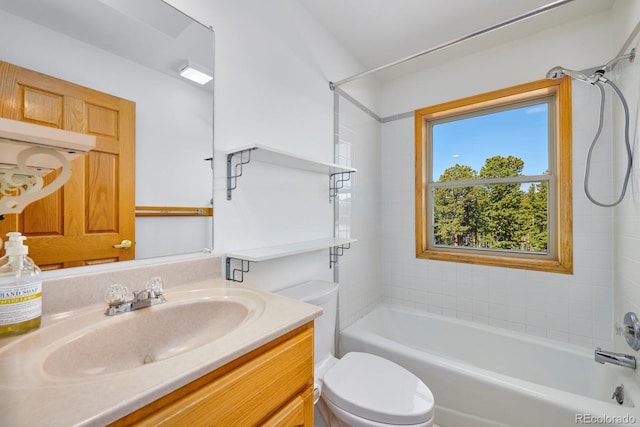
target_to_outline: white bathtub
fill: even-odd
[[[596,363],[591,350],[474,323],[395,306],[382,305],[341,332],[340,352],[361,351],[377,354],[404,366],[423,380],[433,392],[436,404],[435,421],[444,427],[490,427],[503,426],[526,427],[557,427],[583,425],[640,426],[640,395],[639,378],[632,369]],[[611,399],[616,386],[621,384],[625,386],[625,401],[622,406]],[[628,354],[637,354],[629,348]]]

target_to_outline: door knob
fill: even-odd
[[[122,240],[120,244],[117,244],[113,245],[113,248],[122,249],[126,249],[131,248],[132,244],[133,243],[129,240],[125,240],[127,239],[123,240]]]

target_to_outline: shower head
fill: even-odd
[[[567,75],[579,81],[582,81],[594,85],[600,82],[606,82],[609,80],[604,77],[605,73],[612,71],[618,62],[625,60],[631,62],[635,61],[636,51],[634,47],[628,54],[621,55],[613,59],[604,65],[593,69],[593,74],[589,77],[582,72],[566,69],[560,66],[554,67],[547,72],[546,77],[548,79],[560,79]]]
[[[554,80],[556,79],[560,79],[567,75],[577,80],[592,84],[598,79],[593,77],[588,77],[581,72],[567,69],[557,66],[549,70],[546,75],[546,78]]]

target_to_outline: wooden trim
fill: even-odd
[[[564,273],[573,274],[573,204],[572,137],[573,133],[572,116],[572,93],[571,78],[566,76],[559,86],[557,96],[557,107],[556,111],[558,124],[557,128],[558,132],[557,139],[558,143],[557,152],[557,173],[558,179],[557,188],[557,214],[558,236],[557,240],[558,263],[565,269]]]
[[[473,254],[467,254],[449,251],[442,251],[431,249],[417,254],[417,258],[473,264],[490,266],[531,270],[557,273],[572,274],[571,266],[568,267],[558,260],[543,259],[523,258],[505,255],[506,256]]]
[[[193,206],[189,207],[179,206],[135,206],[135,217],[167,217],[178,216],[183,217],[188,216],[209,217],[213,216],[213,208],[209,207],[201,207]]]
[[[524,101],[536,97],[541,97],[551,95],[557,91],[557,88],[568,83],[570,86],[570,80],[553,80],[545,79],[473,96],[457,100],[450,101],[421,109],[415,111],[416,116],[420,116],[426,119],[434,119],[481,109],[503,104],[514,103],[520,101]]]
[[[415,223],[416,257],[422,258],[427,246],[426,226],[428,219],[426,216],[426,199],[427,177],[426,164],[427,160],[424,155],[423,151],[425,143],[426,129],[426,120],[422,112],[417,110],[414,117],[415,123]]]
[[[440,104],[415,111],[415,231],[416,257],[420,258],[551,272],[573,274],[572,217],[572,130],[571,79],[566,77],[561,80],[552,80],[546,79]],[[427,121],[456,114],[461,114],[476,110],[555,94],[556,127],[557,131],[555,165],[556,180],[555,219],[557,230],[556,243],[556,255],[553,259],[517,254],[491,253],[469,250],[429,248],[427,232],[429,221],[427,198],[429,161],[429,151],[427,145]]]

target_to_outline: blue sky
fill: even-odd
[[[524,160],[524,175],[539,175],[548,169],[548,104],[542,103],[520,108],[437,124],[433,128],[433,177],[436,182],[445,169],[456,164],[469,166],[479,172],[487,158],[497,155],[505,156],[512,155]]]

